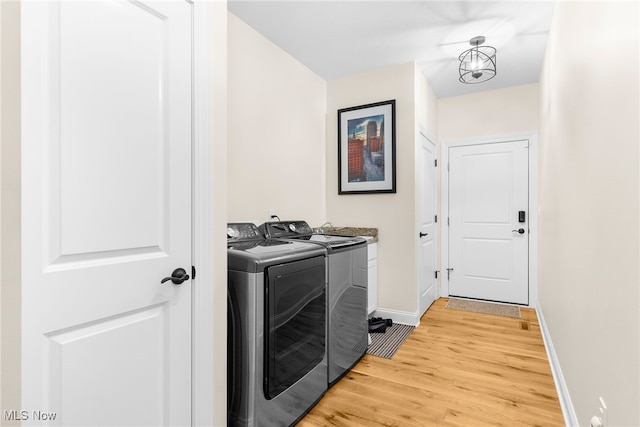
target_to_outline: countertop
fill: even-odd
[[[349,236],[361,236],[367,238],[368,243],[374,243],[378,242],[378,228],[348,227],[324,227],[323,230],[325,234],[329,234]]]

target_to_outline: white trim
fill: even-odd
[[[538,300],[537,305],[536,312],[547,355],[556,387],[565,423],[569,427],[579,427],[579,422],[575,412],[569,392],[552,341],[552,340]]]
[[[530,132],[516,133],[490,137],[470,138],[442,141],[441,150],[442,165],[441,172],[442,227],[441,248],[441,277],[444,278],[449,264],[449,235],[446,224],[449,213],[449,189],[448,174],[449,148],[454,147],[525,140],[529,140],[529,162],[528,166],[529,184],[529,227],[530,231],[529,240],[529,307],[536,307],[538,290],[538,276],[537,271],[538,259],[538,153],[537,132],[531,130]],[[442,279],[440,289],[440,297],[449,297],[449,281]]]
[[[533,133],[529,138],[529,201],[528,205],[530,234],[529,235],[529,306],[535,308],[538,304],[538,216],[539,212],[538,197],[538,143],[537,134]]]
[[[392,319],[394,323],[404,324],[412,326],[419,326],[420,320],[417,312],[408,312],[393,310],[394,309],[377,308],[374,313],[372,317],[381,317],[389,319]]]
[[[212,133],[213,109],[213,63],[212,59],[213,29],[211,23],[212,10],[211,3],[207,1],[195,1],[193,8],[193,88],[194,92],[193,109],[194,118],[193,167],[193,187],[192,192],[193,214],[193,265],[197,267],[196,277],[192,284],[192,407],[192,426],[207,426],[214,425],[214,370],[213,362],[214,358],[213,286],[213,282],[211,228],[213,214],[211,180],[212,170],[212,155],[211,150],[213,137]]]
[[[449,235],[447,222],[449,215],[449,190],[448,173],[449,155],[448,151],[449,145],[447,141],[441,141],[440,152],[441,162],[440,177],[441,189],[440,187],[441,205],[441,227],[440,252],[441,256],[440,275],[441,279],[440,284],[440,297],[449,297],[449,281],[445,277],[449,263]]]
[[[424,136],[429,140],[433,142],[436,146],[437,148],[437,139],[433,133],[431,132],[426,128],[421,125],[419,125],[419,127],[418,132]]]
[[[0,374],[4,371],[2,345],[4,345],[5,341],[3,337],[2,328],[0,328]],[[5,214],[2,208],[4,197],[4,190],[0,190],[0,224],[3,223],[2,218]],[[2,277],[2,267],[6,268],[6,266],[2,252],[2,245],[0,245],[0,277]],[[0,407],[5,407],[3,398],[2,397],[2,391],[3,387],[0,387]],[[4,114],[0,114],[0,136],[2,133],[2,122],[4,118]],[[3,59],[2,55],[0,53],[0,77],[1,74]],[[3,8],[0,4],[0,25],[2,25],[2,12]],[[2,87],[1,76],[0,79],[0,99],[2,99]],[[3,227],[0,226],[0,240],[3,236]],[[1,299],[2,292],[0,292],[0,307],[5,308],[2,304],[2,297]],[[4,150],[0,148],[0,164],[2,159],[2,155]],[[0,47],[2,44],[2,32],[0,29]],[[4,177],[0,172],[0,184]]]

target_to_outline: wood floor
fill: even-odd
[[[424,315],[419,326],[411,334],[391,360],[367,355],[342,379],[328,391],[326,395],[297,425],[303,427],[330,426],[563,426],[564,422],[535,312],[531,309],[522,309],[521,319],[463,311],[445,308],[447,299],[438,299]]]

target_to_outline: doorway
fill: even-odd
[[[419,171],[419,183],[418,187],[419,195],[418,251],[419,260],[418,265],[418,283],[419,306],[418,318],[420,318],[434,301],[436,294],[436,258],[437,254],[436,247],[437,220],[436,173],[437,158],[436,153],[436,146],[432,139],[425,135],[426,132],[420,132],[418,145]]]
[[[449,142],[443,150],[443,159],[447,164],[443,171],[443,206],[445,213],[443,248],[443,283],[442,295],[533,306],[536,298],[535,268],[536,264],[536,248],[537,212],[530,206],[536,206],[536,187],[532,183],[537,175],[535,171],[536,155],[533,136],[518,138],[496,138],[471,141]]]

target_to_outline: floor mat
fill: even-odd
[[[450,298],[445,308],[469,311],[503,316],[517,318],[521,318],[520,307],[511,305],[475,301],[455,298]]]
[[[415,327],[412,326],[395,323],[389,328],[387,328],[385,333],[370,333],[372,343],[368,347],[366,353],[376,356],[391,359],[392,357]]]

